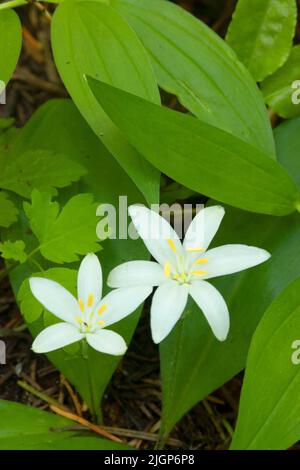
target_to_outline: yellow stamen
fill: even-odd
[[[104,326],[105,324],[105,322],[104,321],[100,321],[96,323],[100,326]]]
[[[85,309],[84,304],[84,303],[82,299],[79,299],[78,303],[79,303],[80,310],[83,312],[84,312],[84,307]]]
[[[166,277],[170,277],[171,271],[171,266],[169,262],[166,262],[164,266],[164,273]]]
[[[202,264],[206,264],[208,262],[208,258],[198,258],[200,259],[196,260],[194,264],[200,265]]]
[[[173,277],[174,280],[178,280],[180,277],[180,275],[179,274],[175,274]]]
[[[208,272],[204,270],[194,270],[196,271],[191,271],[191,274],[195,276],[203,276],[207,274],[208,274]]]
[[[87,303],[88,307],[92,307],[94,302],[94,295],[91,293],[88,298],[88,299]]]
[[[98,314],[101,315],[107,308],[107,304],[103,304],[98,310]]]
[[[174,241],[172,239],[168,239],[167,241],[170,247],[175,254],[177,251]]]
[[[191,248],[186,248],[186,251],[189,252],[193,253],[194,252],[204,252],[205,250],[204,248],[198,247],[189,247]]]
[[[75,321],[80,324],[81,324],[83,323],[83,319],[81,317],[77,316],[76,318],[75,316]]]

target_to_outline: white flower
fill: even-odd
[[[147,261],[133,261],[125,263],[113,269],[109,276],[108,283],[110,287],[129,288],[133,286],[158,286],[153,298],[151,309],[151,329],[154,342],[159,343],[168,335],[181,316],[187,304],[188,294],[192,297],[205,316],[214,334],[218,340],[223,341],[227,338],[230,323],[228,309],[224,299],[217,289],[205,280],[212,278],[241,271],[259,264],[267,260],[271,256],[266,250],[244,245],[226,245],[208,250],[207,249],[219,227],[225,212],[223,208],[219,206],[208,207],[200,211],[194,218],[187,231],[183,243],[167,221],[157,213],[143,206],[134,205],[129,208],[129,212],[138,233],[143,240],[147,248],[157,262]]]
[[[88,254],[83,260],[80,266],[77,285],[78,291],[78,300],[60,284],[46,278],[32,277],[29,281],[31,290],[36,299],[49,311],[63,321],[48,327],[39,334],[31,347],[35,352],[42,353],[50,352],[81,340],[85,338],[89,345],[98,351],[113,355],[123,355],[127,348],[124,339],[118,334],[105,328],[119,321],[134,311],[152,292],[152,288],[147,286],[139,286],[128,289],[117,289],[112,291],[101,300],[102,292],[102,272],[100,263],[96,255]]]

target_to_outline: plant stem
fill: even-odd
[[[86,363],[88,378],[90,392],[91,402],[91,410],[90,408],[91,413],[96,420],[98,424],[102,424],[103,421],[102,414],[97,398],[95,396],[93,382],[93,376],[90,365],[91,363],[91,356],[89,352],[89,347],[86,341],[84,340],[82,344],[82,355]]]
[[[10,0],[0,4],[0,10],[2,10],[14,8],[28,4],[32,3],[36,3],[35,2],[34,0],[31,1],[27,0]],[[44,0],[42,1],[46,3],[57,4],[61,2],[61,0]]]
[[[5,2],[0,4],[0,10],[10,9],[13,8],[18,7],[24,5],[28,3],[27,0],[10,0],[12,1]]]

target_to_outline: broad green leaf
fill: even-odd
[[[300,46],[296,46],[292,48],[290,56],[283,66],[272,75],[264,80],[261,84],[261,89],[266,103],[280,116],[285,118],[289,118],[297,116],[300,114],[300,67]]]
[[[30,198],[33,188],[53,194],[57,194],[56,188],[62,188],[67,186],[73,182],[78,181],[83,174],[85,174],[85,170],[82,166],[66,157],[65,155],[43,150],[38,150],[34,151],[29,151],[15,156],[13,152],[0,154],[0,187],[4,189],[12,191],[24,197]]]
[[[159,85],[167,91],[178,96],[180,102],[198,118],[223,129],[258,147],[270,155],[274,156],[274,147],[271,129],[261,95],[252,77],[236,56],[230,47],[202,22],[178,6],[169,1],[161,0],[112,0],[111,4],[129,23],[134,29],[142,41],[151,59]]]
[[[286,288],[267,310],[253,337],[248,356],[245,376],[241,396],[238,421],[232,444],[232,449],[265,450],[280,450],[287,449],[300,439],[300,402],[299,398],[300,378],[299,356],[300,340],[300,279],[298,279]]]
[[[27,258],[27,255],[25,251],[25,244],[23,240],[18,240],[13,242],[9,241],[5,241],[2,243],[0,243],[0,250],[1,256],[5,259],[11,259],[17,261],[21,263],[25,262]]]
[[[250,214],[228,207],[219,231],[213,242],[214,246],[232,243],[240,243],[258,246],[266,249],[273,255],[268,262],[244,272],[214,280],[214,284],[223,294],[229,308],[231,323],[229,339],[223,343],[218,342],[213,336],[199,309],[191,304],[188,306],[189,310],[170,336],[161,345],[161,361],[163,392],[163,400],[162,435],[167,435],[175,424],[192,406],[229,380],[244,368],[251,338],[262,316],[271,303],[289,284],[300,276],[300,217],[298,213],[288,217],[279,218]],[[276,129],[275,136],[279,159],[293,177],[297,171],[297,143],[299,136],[298,118],[283,124]],[[295,181],[300,184],[296,176]]]
[[[157,202],[159,173],[132,148],[120,133],[95,99],[88,86],[85,75],[89,75],[107,82],[150,100],[159,103],[159,95],[155,78],[146,53],[135,33],[123,19],[111,8],[98,2],[88,1],[81,2],[65,2],[59,6],[55,12],[52,24],[52,45],[56,64],[66,87],[78,108],[91,127],[123,168],[129,175],[149,202]]]
[[[96,233],[97,220],[96,211],[98,204],[94,203],[92,195],[88,194],[79,194],[68,201],[59,212],[59,204],[56,202],[51,202],[51,197],[34,190],[32,194],[32,203],[24,203],[24,209],[27,216],[29,218],[30,226],[39,241],[38,250],[46,259],[56,263],[73,262],[78,260],[80,255],[84,255],[90,252],[97,252],[100,248]]]
[[[0,227],[8,227],[15,222],[16,222],[17,218],[18,211],[17,209],[6,193],[2,191],[0,191]]]
[[[298,117],[282,123],[274,130],[274,134],[278,159],[287,169],[289,173],[292,177],[300,191],[300,161],[299,157],[300,153],[300,117]]]
[[[256,148],[232,135],[195,118],[148,102],[140,98],[90,78],[89,82],[97,98],[107,113],[132,144],[154,165],[165,174],[186,187],[225,203],[250,211],[275,215],[284,215],[294,211],[299,199],[299,195],[295,185],[283,167]]]
[[[93,433],[73,430],[75,423],[72,421],[42,410],[5,400],[0,400],[0,413],[1,417],[0,438],[0,450],[127,450],[130,448],[124,444],[120,444],[98,437]]]
[[[4,11],[0,11],[0,80],[6,84],[8,83],[13,73],[17,63],[21,49],[22,38],[21,31],[21,24],[18,15],[12,10],[6,10]],[[0,94],[4,90],[0,83]]]
[[[69,187],[61,191],[59,195],[59,202],[62,206],[75,193],[88,192],[94,194],[94,199],[115,206],[117,217],[121,194],[127,199],[124,204],[145,203],[137,189],[130,179],[106,150],[81,117],[70,100],[53,100],[40,108],[21,131],[14,145],[15,154],[29,150],[44,149],[68,155],[81,164],[87,169],[87,174],[77,183],[75,188]],[[94,409],[93,404],[99,402],[110,379],[119,362],[119,358],[94,352],[90,363],[91,371],[94,381],[94,398],[90,396],[89,383],[82,374],[82,370],[78,365],[78,360],[61,350],[50,357],[54,365],[61,370],[67,378],[76,388],[89,406]],[[129,239],[106,239],[103,243],[103,249],[99,254],[104,274],[104,294],[107,293],[106,280],[111,269],[119,264],[130,260],[147,258],[148,254],[142,242]],[[20,221],[7,233],[10,239],[23,239],[28,247],[35,248],[36,244],[36,237],[30,233],[27,218],[21,213]],[[11,273],[11,280],[16,294],[22,283],[38,270],[33,258]],[[129,345],[139,317],[140,310],[116,325],[116,331],[123,335]],[[63,269],[57,269],[62,277],[56,279],[70,289],[74,289],[74,280],[69,279],[69,270]],[[41,306],[36,303],[26,320],[30,323],[39,318],[42,312]],[[40,318],[29,326],[35,335],[44,327],[43,322]],[[51,264],[42,259],[36,258],[46,271],[50,268]],[[28,312],[26,302],[32,305],[30,297],[23,297],[22,308]],[[78,263],[71,268],[78,270]],[[26,282],[23,287],[26,295]],[[126,208],[119,208],[127,213]]]
[[[285,63],[288,57],[292,46],[292,42],[295,31],[297,12],[297,5],[295,0],[239,0],[231,23],[226,37],[227,41],[235,51],[242,62],[246,65],[256,81],[261,81],[266,77],[274,72]]]
[[[162,436],[165,437],[176,423],[191,407],[228,381],[244,368],[251,338],[264,312],[276,296],[291,282],[300,276],[300,218],[299,214],[281,218],[250,214],[227,206],[225,216],[218,233],[213,242],[213,246],[235,243],[253,245],[267,249],[272,255],[271,259],[262,265],[237,274],[216,279],[212,281],[223,295],[228,305],[231,324],[228,339],[224,342],[217,342],[199,308],[192,304],[188,306],[183,319],[160,346],[163,393]]]

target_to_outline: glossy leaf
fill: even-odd
[[[202,194],[243,209],[259,213],[282,215],[294,212],[299,196],[296,187],[284,168],[254,147],[232,135],[195,118],[148,102],[140,98],[90,78],[89,82],[97,98],[107,113],[128,139],[151,163],[168,176],[185,186]]]
[[[266,77],[274,72],[285,63],[288,57],[292,46],[292,41],[295,31],[297,12],[296,0],[239,0],[230,25],[227,35],[227,41],[235,51],[242,62],[246,65],[256,81],[261,81]]]
[[[294,180],[298,188],[300,189],[300,161],[299,157],[300,153],[300,141],[299,137],[300,133],[300,117],[281,123],[274,131],[274,135],[279,163],[280,161],[287,169]]]
[[[113,442],[96,436],[88,432],[84,432],[70,429],[76,424],[72,421],[45,411],[13,402],[4,400],[0,400],[1,427],[0,432],[0,450],[128,450],[129,446]]]
[[[47,194],[43,194],[35,189],[32,194],[32,203],[24,203],[24,209],[29,221],[31,229],[38,239],[39,244],[37,248],[46,259],[56,263],[72,262],[79,260],[79,255],[84,255],[90,252],[97,252],[100,248],[96,233],[96,227],[99,220],[96,215],[97,203],[93,202],[93,197],[89,194],[79,194],[68,201],[61,210],[57,202],[51,202],[51,198]]]
[[[18,15],[12,10],[0,11],[0,80],[6,84],[8,83],[13,73],[17,63],[21,49],[22,38],[21,33],[21,24]],[[3,91],[0,85],[0,93]]]
[[[30,198],[33,188],[53,194],[57,194],[56,188],[62,188],[67,186],[73,182],[78,181],[85,172],[84,168],[76,162],[74,162],[62,154],[55,154],[54,152],[42,150],[37,150],[33,152],[26,152],[22,154],[16,155],[12,153],[2,153],[0,156],[0,187],[6,190],[12,191],[26,198]]]
[[[7,193],[6,193],[2,191],[0,193],[0,227],[8,227],[16,221],[17,219],[18,210],[17,209],[13,203],[8,197]]]
[[[161,0],[112,0],[111,4],[129,23],[134,29],[142,41],[151,59],[159,85],[167,91],[177,96],[182,104],[200,119],[223,129],[258,147],[270,155],[274,155],[274,145],[270,125],[261,96],[253,79],[247,70],[238,60],[231,48],[203,23],[183,9],[169,1]]]
[[[300,46],[296,46],[292,48],[290,56],[283,66],[272,75],[266,79],[261,83],[261,87],[264,98],[267,104],[280,116],[285,118],[289,118],[297,116],[300,114],[300,83],[299,79],[300,75]]]
[[[130,179],[117,163],[107,152],[99,140],[88,127],[72,103],[68,100],[53,100],[40,108],[21,131],[14,145],[15,154],[29,150],[42,149],[63,153],[81,164],[87,169],[87,173],[73,188],[69,187],[60,192],[59,202],[62,206],[75,193],[87,192],[93,194],[95,199],[118,208],[120,195],[124,196],[128,204],[145,202]],[[74,385],[91,409],[95,409],[111,377],[119,362],[119,358],[102,354],[92,351],[91,362],[91,373],[93,377],[95,394],[91,398],[87,376],[87,369],[78,368],[78,359],[61,350],[51,355],[51,359],[55,366],[60,369],[70,382]],[[147,258],[147,252],[142,243],[138,241],[129,239],[108,239],[103,242],[103,249],[99,254],[104,274],[104,293],[107,292],[106,282],[107,276],[113,267],[125,261]],[[23,239],[28,247],[35,248],[36,244],[35,236],[29,233],[27,220],[21,212],[20,222],[9,230],[8,239]],[[24,280],[37,271],[37,265],[30,259],[26,263],[14,270],[11,274],[11,279],[16,295]],[[137,312],[116,325],[116,331],[123,335],[128,345],[136,326],[139,316]],[[43,321],[40,317],[41,309],[38,304],[35,309],[27,320],[31,323],[30,328],[36,335],[44,326]],[[59,269],[61,276],[60,282],[65,283],[66,287],[75,289],[70,284],[69,275],[64,273],[64,269]],[[46,271],[51,265],[38,258]],[[78,268],[78,264],[73,267],[74,272]]]
[[[300,336],[300,279],[297,279],[273,302],[266,312],[253,337],[248,356],[245,376],[241,396],[238,421],[232,444],[232,449],[265,450],[280,450],[289,448],[300,439],[300,402],[299,398],[300,378],[299,354]]]
[[[93,76],[154,102],[159,102],[159,95],[155,78],[146,53],[143,47],[135,34],[125,21],[111,8],[98,2],[82,1],[84,2],[65,2],[56,9],[52,24],[52,45],[56,64],[66,87],[80,111],[94,131],[103,142],[122,167],[130,176],[149,202],[157,202],[159,173],[132,148],[107,116],[95,99],[88,86],[85,75]]]

